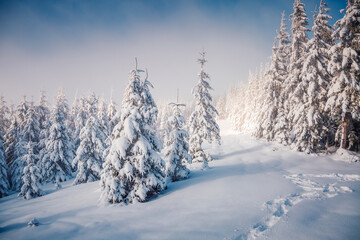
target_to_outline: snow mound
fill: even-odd
[[[28,222],[28,226],[30,227],[39,226],[39,224],[40,224],[38,219],[34,218]]]
[[[360,162],[360,155],[355,153],[355,152],[350,151],[342,148],[339,148],[336,152],[334,156],[333,157],[334,160],[348,162]]]

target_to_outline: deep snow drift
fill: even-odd
[[[63,184],[63,188],[55,191],[53,185],[44,186],[46,195],[32,200],[25,200],[17,198],[16,194],[0,199],[0,239],[158,239],[341,239],[357,239],[360,235],[360,164],[335,160],[347,158],[339,155],[328,156],[311,156],[291,151],[281,146],[254,139],[248,136],[235,134],[230,130],[227,122],[221,122],[223,145],[219,147],[208,146],[206,150],[210,151],[216,159],[209,163],[210,169],[204,171],[196,170],[196,165],[190,167],[192,171],[189,179],[170,184],[167,190],[149,202],[133,204],[126,206],[115,205],[102,207],[98,206],[99,193],[99,182],[72,186],[72,181]],[[35,217],[40,225],[31,227],[27,225]]]

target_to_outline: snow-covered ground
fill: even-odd
[[[169,185],[167,190],[156,198],[146,203],[141,203],[124,206],[119,205],[100,207],[98,201],[100,195],[98,182],[72,186],[70,182],[64,183],[62,189],[55,191],[51,185],[45,187],[47,195],[31,200],[17,199],[16,194],[0,199],[0,239],[147,239],[298,239],[360,239],[360,164],[336,160],[340,159],[344,160],[344,156],[311,156],[291,151],[281,146],[254,139],[248,136],[235,134],[230,130],[227,122],[221,122],[223,144],[220,148],[208,146],[208,150],[217,158],[209,163],[210,169],[204,171],[193,169],[189,179]],[[35,217],[41,222],[39,226],[28,227],[28,222]]]

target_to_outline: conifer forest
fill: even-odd
[[[330,9],[326,0],[318,0],[315,11],[305,11],[307,0],[287,1],[293,12],[278,15],[278,25],[268,61],[249,71],[248,79],[237,79],[222,93],[213,88],[215,82],[223,80],[211,77],[215,69],[209,65],[216,57],[211,48],[199,47],[197,57],[192,63],[198,69],[192,80],[191,99],[179,98],[179,91],[170,101],[154,95],[156,86],[149,63],[139,57],[127,60],[133,65],[126,76],[116,76],[126,80],[126,88],[120,89],[108,88],[113,93],[109,99],[95,91],[69,98],[65,92],[66,86],[57,90],[57,95],[53,96],[39,87],[38,96],[25,95],[13,102],[0,95],[0,239],[250,239],[359,239],[360,230],[360,164],[360,0],[347,0],[340,19],[334,19],[332,13],[341,9]],[[7,79],[2,79],[0,92],[7,92]],[[172,83],[181,87],[181,81]]]

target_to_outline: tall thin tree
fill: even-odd
[[[208,165],[208,161],[211,160],[211,156],[205,152],[202,148],[202,144],[204,140],[208,141],[210,143],[215,140],[219,145],[221,142],[220,129],[216,121],[216,117],[218,113],[214,106],[212,104],[212,97],[209,91],[212,89],[208,81],[209,81],[210,77],[204,70],[204,64],[208,61],[204,58],[206,53],[203,51],[200,53],[201,57],[198,61],[200,63],[201,69],[199,75],[199,80],[197,84],[193,89],[193,93],[195,100],[196,104],[195,109],[192,114],[189,121],[190,143],[190,153],[192,156],[194,162],[202,162],[205,169]]]

